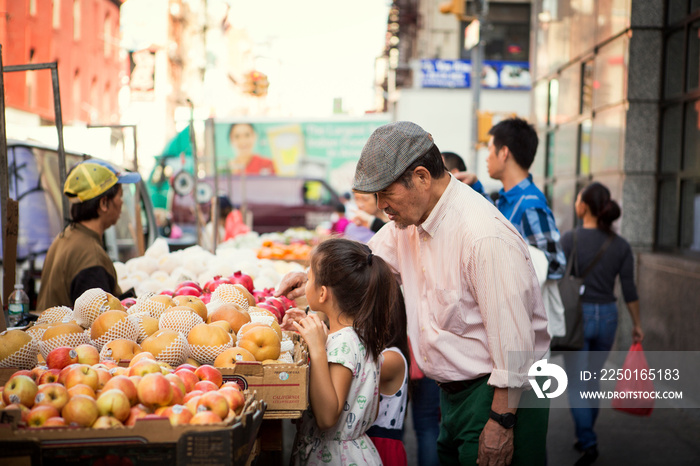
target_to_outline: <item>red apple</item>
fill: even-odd
[[[154,408],[162,406],[166,406],[171,402],[173,394],[170,382],[161,373],[149,373],[142,378],[137,387],[138,396],[141,403],[149,407]]]
[[[23,375],[19,375],[7,381],[2,392],[3,400],[6,405],[13,404],[21,404],[30,408],[34,405],[36,395],[38,392],[38,388],[35,382],[29,376]]]
[[[178,366],[177,365],[176,371],[183,369],[193,372],[197,369],[197,366],[193,366],[195,365],[185,363]]]
[[[137,404],[131,408],[129,417],[125,423],[126,426],[133,426],[137,419],[146,417],[150,412],[147,407],[142,404]]]
[[[194,374],[198,377],[200,381],[207,380],[215,384],[217,388],[221,386],[223,380],[221,372],[215,367],[211,365],[206,364],[200,366],[195,370]]]
[[[102,389],[107,382],[112,378],[112,374],[107,369],[99,368],[93,366],[94,370],[98,373],[98,390]]]
[[[112,416],[99,416],[91,426],[92,428],[97,429],[108,429],[120,427],[123,427],[123,424],[119,420]]]
[[[32,371],[28,370],[21,370],[14,372],[10,377],[10,379],[20,375],[30,377],[35,383],[37,382],[36,373],[32,373]]]
[[[31,375],[30,377],[39,385],[40,383],[39,381],[41,377],[48,370],[48,366],[40,365],[35,367],[30,371]]]
[[[207,410],[215,413],[222,419],[227,416],[229,408],[226,398],[220,393],[212,391],[203,394],[199,399],[197,405],[197,411]]]
[[[65,381],[68,375],[72,369],[79,366],[78,362],[67,366],[62,369],[60,369],[60,371],[57,382],[65,385]]]
[[[217,385],[210,381],[206,380],[198,381],[195,385],[195,390],[198,390],[204,392],[216,391],[219,387]]]
[[[121,421],[126,421],[129,416],[131,408],[131,404],[126,394],[117,389],[111,389],[102,392],[96,401],[100,416],[111,416]]]
[[[87,385],[83,384],[78,384],[68,389],[69,398],[78,395],[82,395],[90,397],[96,400],[96,395],[95,390],[91,387]]]
[[[47,384],[58,382],[58,378],[61,371],[58,369],[50,369],[42,373],[38,381],[38,385],[42,385]]]
[[[63,417],[51,417],[45,422],[43,427],[54,427],[65,426],[67,425]]]
[[[196,374],[192,371],[184,369],[179,369],[173,374],[181,379],[185,388],[184,392],[187,393],[191,392],[193,390],[196,383],[200,381]]]
[[[135,363],[134,365],[129,368],[129,375],[135,375],[144,376],[150,373],[162,373],[161,367],[156,360],[149,359],[143,358]]]
[[[42,427],[50,418],[59,416],[59,412],[54,406],[48,405],[39,405],[33,407],[30,411],[27,416],[27,425],[30,427]]]
[[[203,293],[209,293],[209,294],[214,292],[216,288],[222,284],[234,284],[227,278],[223,278],[220,276],[215,276],[214,278],[206,283],[202,289]]]
[[[103,392],[108,390],[115,389],[119,390],[125,394],[129,400],[131,406],[137,405],[138,401],[138,395],[137,391],[136,386],[132,380],[129,377],[122,375],[112,377],[103,387]]]
[[[218,390],[218,393],[225,397],[228,403],[230,409],[234,410],[238,414],[241,412],[245,403],[245,397],[241,391],[237,388],[223,387]]]
[[[170,421],[171,425],[177,425],[188,424],[194,415],[184,405],[178,404],[172,406],[166,407],[160,414],[166,416]]]
[[[195,397],[201,396],[204,392],[200,390],[194,390],[190,392],[188,392],[184,397],[182,402],[186,403],[191,399]]]
[[[276,318],[279,324],[280,322],[281,324],[284,314],[284,312],[279,310],[279,308],[274,305],[273,304],[266,301],[264,302],[258,303],[256,307],[270,311]]]
[[[90,386],[93,390],[97,390],[99,386],[99,373],[89,365],[79,365],[71,369],[66,377],[65,382],[66,388],[70,388],[78,384],[82,384]]]
[[[196,413],[190,421],[189,424],[196,425],[217,424],[223,422],[221,418],[214,413],[210,411],[202,411]]]
[[[88,396],[82,395],[74,395],[63,408],[61,413],[67,424],[72,425],[73,424],[84,427],[88,427],[92,425],[98,417],[99,413],[96,401]]]
[[[67,389],[63,385],[56,383],[49,383],[47,384],[43,384],[38,387],[38,391],[35,397],[35,405],[50,405],[60,411],[69,399],[69,394]]]
[[[10,410],[18,410],[20,411],[21,419],[22,422],[26,423],[28,414],[29,414],[30,410],[31,409],[22,404],[16,403],[10,403],[12,404],[7,404],[4,409],[9,411]]]
[[[74,349],[77,354],[79,363],[82,364],[94,365],[99,363],[99,352],[96,347],[95,347],[90,344],[83,344],[78,346]]]
[[[62,346],[56,348],[49,352],[46,359],[46,363],[49,369],[62,369],[72,364],[79,363],[78,353],[72,347]]]

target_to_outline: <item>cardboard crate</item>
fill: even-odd
[[[263,364],[259,362],[239,362],[232,368],[220,368],[224,381],[232,381],[238,383],[243,388],[256,391],[259,399],[267,403],[266,419],[298,418],[308,406],[308,388],[309,382],[308,349],[305,342],[300,335],[294,332],[285,332],[294,342],[293,358],[295,362],[291,364]]]
[[[242,412],[230,425],[174,426],[165,418],[139,419],[133,427],[113,429],[65,428],[24,429],[18,427],[19,411],[3,411],[0,420],[0,464],[22,464],[81,465],[106,464],[129,465],[133,464],[146,465],[196,466],[225,464],[246,465],[261,426],[266,404],[256,399],[254,394],[249,396]]]

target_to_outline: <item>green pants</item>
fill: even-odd
[[[478,455],[479,437],[488,419],[495,389],[487,384],[488,376],[472,386],[456,394],[449,394],[441,390],[440,401],[442,418],[438,440],[438,454],[442,465],[475,465]],[[539,400],[531,389],[522,393],[521,402],[528,398],[528,406],[538,406],[538,408],[522,408],[517,411],[517,422],[514,428],[514,453],[511,465],[525,465],[529,466],[546,465],[546,443],[549,409],[549,399]]]

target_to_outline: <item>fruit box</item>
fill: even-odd
[[[72,428],[58,427],[54,428],[28,429],[18,427],[19,410],[0,411],[0,464],[13,464],[90,465],[95,464],[138,465],[208,465],[223,464],[246,465],[259,431],[266,405],[254,396],[248,396],[242,413],[228,425],[190,425],[172,426],[167,418],[138,419],[133,427],[108,429]]]
[[[300,335],[294,332],[285,332],[294,342],[293,363],[286,364],[282,363],[239,362],[232,368],[219,368],[223,376],[224,381],[234,381],[244,388],[257,391],[258,397],[267,404],[266,419],[275,418],[297,418],[308,406],[308,388],[309,382],[308,349],[305,342]]]

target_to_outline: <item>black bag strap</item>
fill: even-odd
[[[577,249],[577,231],[575,228],[573,231],[573,247],[571,252],[567,260],[567,264],[564,277],[570,277],[572,274],[572,266],[573,268],[574,276],[577,276],[578,272]]]
[[[605,242],[601,247],[597,254],[593,260],[586,269],[580,277],[581,278],[585,278],[602,257],[607,248],[608,248],[615,238],[616,235],[613,233],[608,236]]]

